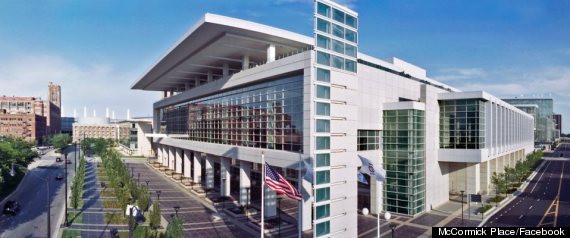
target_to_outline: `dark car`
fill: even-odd
[[[56,162],[62,162],[62,159],[60,157],[56,157]]]
[[[59,174],[54,178],[57,180],[62,180],[63,179],[63,175]]]
[[[18,202],[10,200],[5,203],[3,213],[7,215],[15,215],[19,212],[20,208],[20,204]]]

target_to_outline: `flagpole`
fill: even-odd
[[[379,204],[380,204],[379,186],[377,185],[381,183],[380,181],[376,180],[376,195],[377,199],[376,200],[377,218],[377,237],[380,238],[380,215],[381,213]]]
[[[264,238],[264,204],[265,206],[264,199],[265,179],[265,165],[264,152],[263,150],[261,156],[261,160],[262,168],[261,166],[262,173],[261,180],[262,178],[261,185],[261,221],[260,226],[261,238]]]
[[[302,204],[302,200],[299,200],[298,207],[298,236],[299,238],[301,237],[302,223],[302,208],[303,210]],[[303,181],[303,176],[301,175],[302,171],[302,162],[303,164],[302,157],[299,162],[298,179],[298,189],[301,194],[302,194],[302,189],[301,189]]]

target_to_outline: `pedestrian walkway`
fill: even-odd
[[[128,163],[129,169],[138,178],[139,173],[144,176],[141,177],[141,181],[137,181],[142,185],[146,185],[146,181],[149,181],[148,185],[151,196],[152,202],[159,202],[161,210],[161,214],[167,221],[171,221],[172,217],[176,215],[175,207],[180,207],[178,213],[178,217],[182,219],[183,223],[185,237],[237,237],[241,238],[248,237],[256,237],[255,231],[245,228],[245,224],[236,224],[234,221],[215,206],[208,204],[202,199],[177,184],[173,181],[148,166],[144,163]],[[160,190],[160,196],[156,193]]]
[[[83,207],[79,209],[70,209],[69,212],[79,212],[81,219],[72,217],[69,218],[71,223],[68,229],[71,230],[79,230],[82,238],[90,238],[111,237],[110,232],[113,228],[119,231],[128,231],[128,225],[122,224],[108,224],[105,220],[105,214],[113,214],[123,216],[123,210],[116,208],[104,208],[103,201],[116,201],[116,197],[101,197],[100,193],[104,190],[101,186],[101,181],[97,175],[97,169],[103,169],[101,168],[97,168],[97,163],[91,162],[86,162],[86,172],[83,199]]]

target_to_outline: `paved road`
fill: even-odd
[[[57,227],[61,222],[60,218],[63,217],[65,190],[64,192],[65,185],[63,180],[56,180],[55,176],[64,173],[64,162],[55,162],[56,157],[53,151],[43,156],[32,163],[28,167],[29,171],[22,181],[18,189],[0,204],[2,210],[5,201],[10,200],[18,201],[21,205],[21,211],[15,217],[2,215],[0,217],[0,238],[19,237],[47,237],[47,187],[44,178],[48,181],[50,190],[49,194],[51,201],[51,232],[52,236],[59,227]],[[73,166],[75,162],[73,149],[69,149],[68,158],[72,160],[72,164],[68,164],[69,176],[70,182],[74,172]]]
[[[542,167],[526,188],[523,193],[513,200],[489,219],[483,226],[504,227],[518,227],[523,226],[534,227],[538,226],[553,227],[556,219],[556,227],[565,226],[570,226],[570,159],[557,157],[545,157],[544,165]],[[570,149],[570,144],[561,144],[553,154],[560,154],[561,151]]]

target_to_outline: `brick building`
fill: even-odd
[[[13,136],[25,138],[29,140],[39,140],[44,136],[59,133],[61,129],[61,86],[51,83],[48,86],[48,100],[43,100],[39,97],[19,96],[7,96],[5,95],[0,97],[0,136]]]

